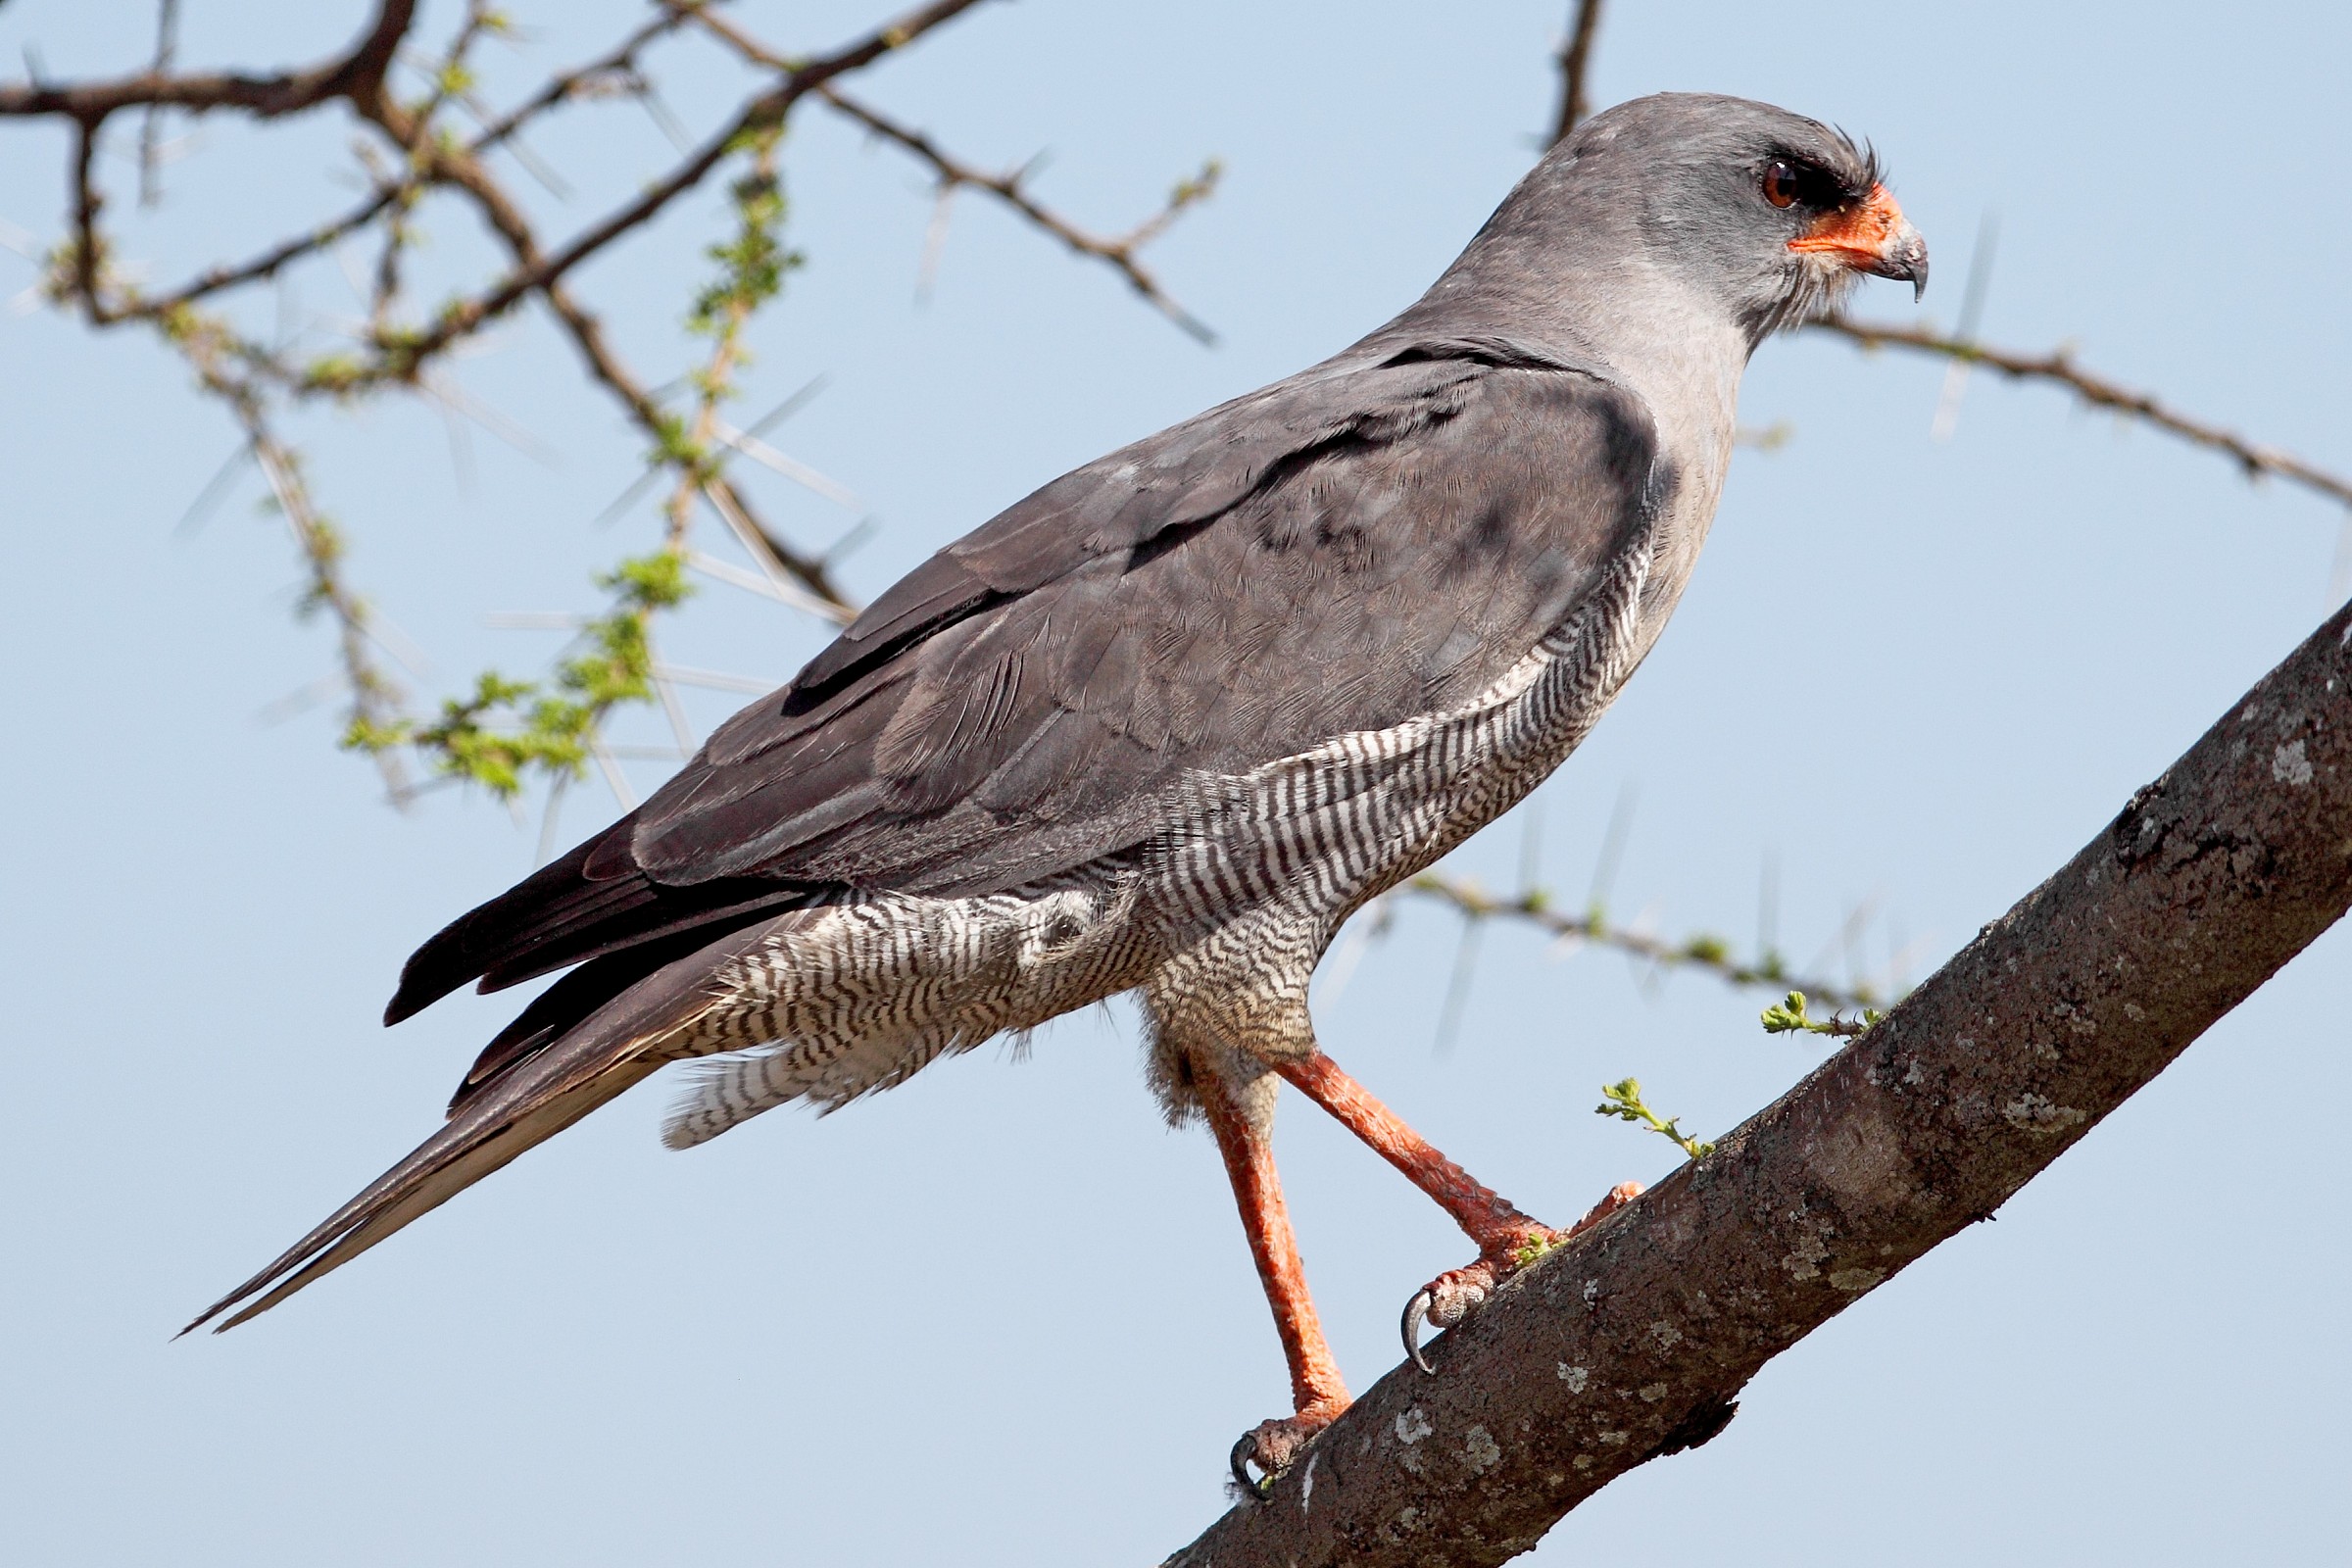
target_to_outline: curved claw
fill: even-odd
[[[1429,1288],[1425,1287],[1416,1292],[1405,1307],[1401,1322],[1401,1336],[1408,1359],[1424,1374],[1434,1375],[1435,1367],[1425,1356],[1420,1340],[1420,1330],[1435,1304],[1435,1297]]]
[[[1256,1456],[1257,1435],[1254,1429],[1239,1439],[1231,1451],[1229,1462],[1231,1473],[1239,1489],[1253,1500],[1263,1502],[1267,1497],[1273,1478],[1270,1472],[1261,1479],[1253,1479],[1250,1473],[1250,1462]]]

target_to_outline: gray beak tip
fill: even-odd
[[[1871,270],[1886,277],[1913,282],[1915,303],[1924,296],[1930,273],[1930,258],[1924,239],[1906,225],[1905,231],[1883,252],[1879,265]]]

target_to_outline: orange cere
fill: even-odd
[[[1787,242],[1788,250],[1801,253],[1833,253],[1844,257],[1854,266],[1883,260],[1890,243],[1907,224],[1898,205],[1883,185],[1875,185],[1861,205],[1825,215],[1806,233]]]

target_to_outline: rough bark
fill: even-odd
[[[1866,1033],[1697,1161],[1506,1285],[1488,1305],[1434,1346],[1435,1377],[1399,1367],[1316,1439],[1260,1503],[1239,1504],[1168,1565],[1495,1564],[1524,1551],[1578,1502],[1635,1465],[1701,1444],[1723,1429],[1742,1387],[1764,1363],[1952,1235],[1990,1213],[2352,906],[2352,605],[2334,614],[2080,853]]]

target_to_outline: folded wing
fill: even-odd
[[[437,935],[409,960],[389,1022],[478,977],[486,990],[580,963],[491,1046],[459,1101],[680,953],[781,910],[870,889],[960,896],[1017,886],[1126,848],[1155,831],[1185,771],[1241,772],[1344,733],[1391,725],[1474,694],[1563,619],[1662,496],[1654,430],[1639,400],[1602,375],[1480,344],[1438,344],[1304,372],[1056,479],[931,560],[881,597],[784,690],[747,707],[640,809]]]

